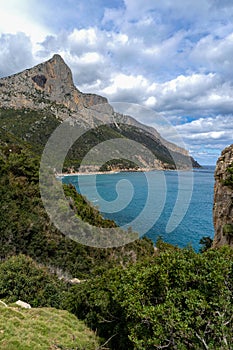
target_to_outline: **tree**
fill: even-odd
[[[209,236],[205,236],[201,238],[199,243],[202,247],[200,248],[200,252],[202,253],[206,251],[211,248],[213,241]]]
[[[233,250],[227,246],[217,250],[210,250],[202,254],[197,254],[191,249],[169,250],[162,252],[159,256],[131,266],[126,269],[121,268],[110,270],[101,277],[78,286],[74,286],[68,293],[66,301],[66,307],[82,319],[102,337],[109,340],[108,344],[113,349],[169,349],[230,349],[233,345],[232,333],[233,321]]]

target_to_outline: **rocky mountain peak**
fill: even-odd
[[[74,84],[71,70],[60,55],[55,54],[52,58],[45,62],[39,64],[32,68],[24,70],[24,71],[8,77],[0,79],[0,107],[21,109],[22,108],[26,108],[43,110],[51,107],[51,103],[67,109],[72,112],[76,112],[92,105],[107,103],[107,99],[93,94],[83,94],[76,88]]]
[[[0,108],[9,109],[22,110],[26,109],[52,113],[59,121],[69,119],[72,124],[76,123],[80,126],[86,129],[95,128],[104,123],[114,123],[119,129],[118,124],[126,124],[136,128],[151,138],[161,147],[165,147],[171,152],[178,153],[178,158],[184,159],[180,162],[187,167],[188,152],[184,149],[163,139],[155,129],[140,123],[135,119],[129,116],[115,112],[112,107],[104,97],[94,94],[83,93],[77,89],[74,84],[71,70],[60,55],[55,54],[52,58],[31,68],[11,76],[0,79]],[[198,165],[193,163],[195,167]]]
[[[51,59],[45,62],[40,64],[26,72],[30,73],[31,78],[34,83],[34,88],[44,91],[48,93],[56,98],[60,99],[60,95],[71,92],[74,89],[76,89],[73,82],[72,74],[70,68],[66,64],[60,55],[55,54]]]

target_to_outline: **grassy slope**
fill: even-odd
[[[16,306],[6,307],[0,303],[0,346],[1,350],[53,350],[57,349],[66,350],[73,349],[80,350],[82,349],[89,350],[98,348],[98,340],[94,333],[87,328],[82,321],[77,320],[77,318],[66,311],[47,308],[23,309]]]

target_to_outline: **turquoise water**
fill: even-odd
[[[131,227],[138,232],[141,236],[146,235],[155,243],[159,235],[167,242],[182,247],[184,247],[190,244],[197,252],[199,249],[199,241],[204,236],[209,236],[213,238],[214,232],[212,220],[213,195],[214,183],[214,167],[209,166],[192,172],[160,171],[152,171],[147,173],[133,172],[110,174],[73,176],[65,177],[62,183],[71,183],[76,187],[77,191],[83,194],[96,206],[100,209],[104,217],[115,220],[118,225],[126,227]],[[176,213],[172,216],[172,213],[177,200],[178,192],[180,197]],[[167,225],[171,216],[172,217],[170,231]],[[193,188],[191,185],[193,179]]]

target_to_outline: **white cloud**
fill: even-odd
[[[213,117],[200,118],[191,122],[175,127],[181,136],[195,154],[196,150],[200,149],[200,148],[216,150],[219,152],[227,145],[232,144],[233,126],[233,115],[227,115],[229,116],[220,115]]]
[[[111,85],[104,89],[103,92],[108,95],[111,96],[111,95],[115,95],[119,92],[117,91],[137,89],[139,88],[142,89],[147,87],[149,85],[148,84],[147,80],[140,75],[138,76],[131,76],[133,75],[128,76],[124,74],[118,74],[111,79]]]
[[[69,37],[69,40],[75,44],[76,43],[87,46],[95,46],[98,40],[95,29],[94,28],[91,28],[87,29],[83,29],[79,30],[75,29],[74,30]]]
[[[195,62],[200,64],[211,70],[220,72],[228,77],[230,76],[233,77],[232,67],[233,47],[233,32],[222,38],[217,38],[209,35],[201,39],[197,44],[193,50],[190,56]]]
[[[48,33],[48,28],[46,28],[41,24],[34,21],[33,11],[28,7],[28,1],[24,0],[16,1],[18,0],[9,0],[5,1],[1,1],[0,4],[1,21],[0,22],[0,33],[5,33],[16,34],[21,31],[31,38],[34,43],[43,39]]]
[[[9,0],[0,2],[1,21],[0,26],[0,76],[11,74],[50,58],[54,53],[60,53],[71,68],[78,88],[82,91],[103,94],[112,101],[124,101],[142,104],[153,109],[173,123],[178,129],[192,153],[200,156],[208,152],[216,156],[210,149],[210,145],[218,150],[232,140],[233,84],[232,64],[233,50],[233,2],[216,0],[179,0],[175,1],[133,0],[119,0],[98,2],[94,0],[88,2],[71,0],[65,2],[61,0],[42,1],[30,0]],[[143,122],[153,124],[153,120],[147,116],[140,117]]]
[[[7,76],[24,69],[29,68],[34,64],[32,53],[32,46],[30,38],[23,33],[19,33],[15,34],[4,34],[0,35],[0,76]]]

